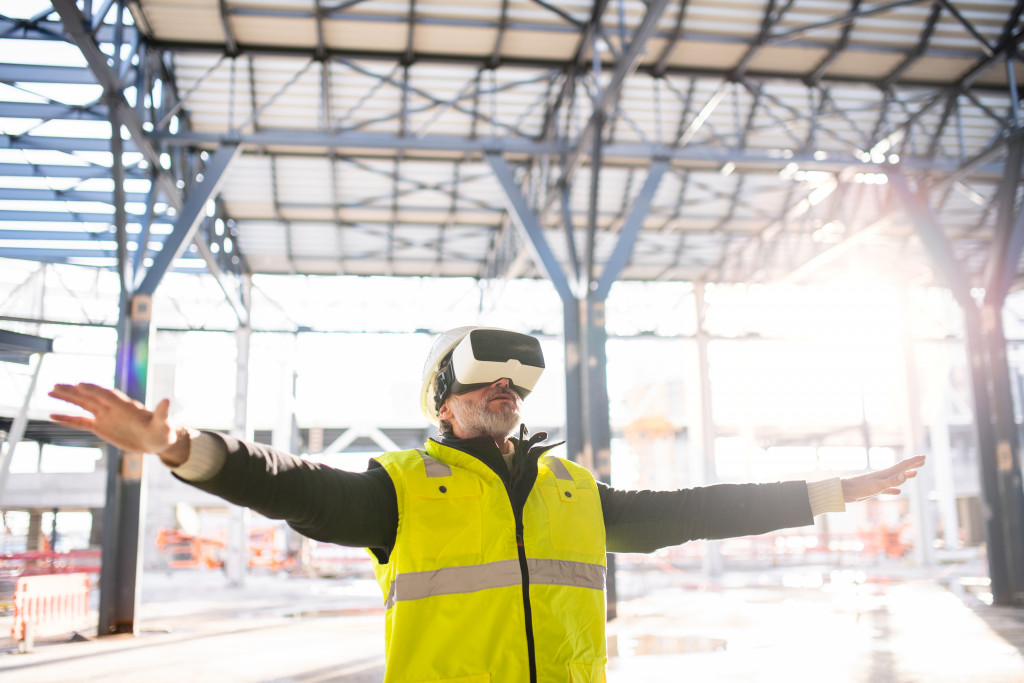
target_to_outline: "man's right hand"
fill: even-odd
[[[49,392],[50,396],[76,405],[91,413],[93,417],[58,414],[51,414],[51,420],[65,426],[89,431],[106,441],[123,450],[156,453],[166,465],[173,467],[183,464],[189,457],[189,434],[185,428],[175,426],[169,419],[169,399],[162,400],[153,411],[119,391],[107,389],[93,384],[81,383],[74,385],[58,384]]]

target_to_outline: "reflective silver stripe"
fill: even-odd
[[[567,468],[565,466],[563,462],[554,456],[545,459],[545,462],[553,472],[557,479],[573,481],[573,479]]]
[[[604,591],[605,585],[606,569],[603,565],[562,560],[542,559],[528,559],[527,561],[531,584],[538,584],[568,586],[587,588]]]
[[[431,478],[440,477],[447,477],[452,475],[452,468],[429,456],[424,451],[418,451],[424,463],[427,477]]]
[[[391,608],[398,601],[416,600],[433,596],[470,593],[485,589],[518,586],[522,579],[518,560],[505,560],[486,564],[451,567],[430,571],[403,573],[393,580],[385,608]],[[601,565],[562,560],[542,559],[527,559],[531,584],[570,586],[599,590],[603,590],[605,585],[605,568]]]
[[[385,610],[389,609],[393,607],[396,601],[396,582],[392,581],[389,586],[389,589],[387,597],[385,601]]]
[[[505,560],[486,564],[450,567],[429,571],[401,573],[392,584],[394,588],[397,583],[396,601],[413,600],[439,595],[470,593],[485,589],[521,585],[521,574],[518,560]]]

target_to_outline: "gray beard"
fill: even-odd
[[[502,403],[496,411],[488,408],[490,399],[499,392],[489,393],[485,400],[470,404],[462,402],[459,396],[452,396],[450,402],[451,409],[457,423],[467,432],[475,436],[486,435],[498,440],[503,440],[508,437],[519,424],[520,418],[518,407]]]

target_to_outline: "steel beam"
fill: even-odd
[[[84,179],[88,179],[100,177],[105,178],[109,176],[109,168],[101,166],[61,165],[53,164],[4,163],[0,163],[0,177],[54,177]],[[133,178],[147,178],[144,172],[134,166],[125,168],[126,177]]]
[[[15,38],[25,40],[64,40],[65,30],[62,22],[44,19],[26,24],[18,20],[13,20],[7,17],[0,17],[0,38]],[[108,24],[100,24],[89,29],[98,43],[110,43],[114,42],[115,27]],[[134,26],[129,25],[120,27],[124,40],[135,40],[138,34],[138,29]],[[17,22],[14,26],[3,27],[5,23]],[[52,11],[46,11],[48,16]]]
[[[595,298],[602,301],[606,299],[611,288],[630,258],[633,248],[651,208],[651,204],[666,170],[668,169],[668,161],[659,158],[652,163],[645,183],[633,204],[620,232],[616,245],[603,270],[593,294]]]
[[[5,63],[3,70],[3,81],[9,83],[38,83],[88,85],[96,85],[95,77],[88,68],[81,67],[16,64]]]
[[[98,104],[83,106],[62,104],[58,102],[37,103],[0,101],[0,116],[14,118],[53,120],[107,120],[109,116],[105,106]]]
[[[64,191],[36,188],[6,188],[0,187],[0,200],[54,202],[73,201],[106,203],[110,201],[110,193],[102,191],[78,190],[73,189]],[[146,193],[132,192],[125,192],[125,201],[138,203],[145,202],[147,197]],[[67,215],[73,216],[74,212],[69,211]]]
[[[551,249],[536,215],[529,206],[516,181],[512,170],[508,163],[500,153],[491,151],[486,153],[486,158],[501,186],[509,215],[527,238],[536,264],[548,277],[563,301],[574,299],[574,294],[561,266]]]
[[[569,153],[571,147],[563,142],[514,137],[497,139],[447,135],[403,136],[394,134],[354,131],[323,132],[302,130],[273,129],[240,134],[183,132],[175,134],[156,132],[150,137],[170,147],[214,148],[220,145],[238,143],[247,148],[272,148],[304,150],[311,148],[374,150],[413,152],[434,151],[484,155],[490,153],[539,156],[557,156]],[[859,172],[884,172],[885,165],[865,161],[850,154],[831,153],[826,160],[815,159],[812,152],[784,147],[773,149],[735,149],[717,144],[676,146],[644,143],[605,143],[601,152],[606,164],[649,164],[651,158],[666,158],[676,167],[716,170],[729,161],[749,171],[759,170],[776,173],[787,164],[796,163],[802,170],[838,172],[853,168]],[[963,165],[952,159],[921,159],[905,158],[900,163],[904,168],[941,174],[958,172]],[[986,157],[981,164],[969,169],[976,178],[997,179],[1002,177],[1002,164],[989,163],[992,157]],[[75,139],[62,143],[70,150],[78,149]],[[59,138],[35,138],[42,141],[56,140],[52,149],[62,144]],[[0,148],[17,146],[0,137]],[[780,157],[779,150],[785,150],[786,154]]]
[[[51,136],[25,135],[14,136],[8,135],[0,135],[0,149],[31,149],[52,150],[70,153],[75,152],[109,152],[109,140],[100,138],[82,138]],[[125,151],[137,151],[133,142],[125,140]]]
[[[162,248],[155,258],[138,289],[139,293],[152,295],[163,276],[170,268],[174,260],[178,258],[195,235],[201,220],[205,214],[207,202],[216,196],[226,176],[227,171],[240,154],[241,147],[236,144],[222,146],[210,156],[203,171],[203,178],[191,191],[175,223],[172,234],[167,237]]]
[[[206,264],[210,274],[214,277],[239,321],[240,327],[248,327],[250,323],[249,308],[242,295],[243,284],[231,278],[219,265],[215,256],[204,238],[199,233],[193,236],[193,242],[196,246],[200,256]]]
[[[84,224],[92,223],[104,226],[104,229],[111,224],[112,213],[83,212],[71,211],[66,212],[54,211],[0,210],[0,222],[37,222],[71,224]],[[126,212],[129,218],[142,218],[140,214]],[[139,222],[129,220],[130,223]]]

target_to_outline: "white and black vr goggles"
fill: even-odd
[[[439,410],[448,395],[466,393],[489,385],[501,379],[509,378],[513,390],[522,398],[526,397],[535,386],[545,367],[539,340],[531,336],[505,330],[483,328],[471,331],[441,362],[435,382],[434,408]]]

